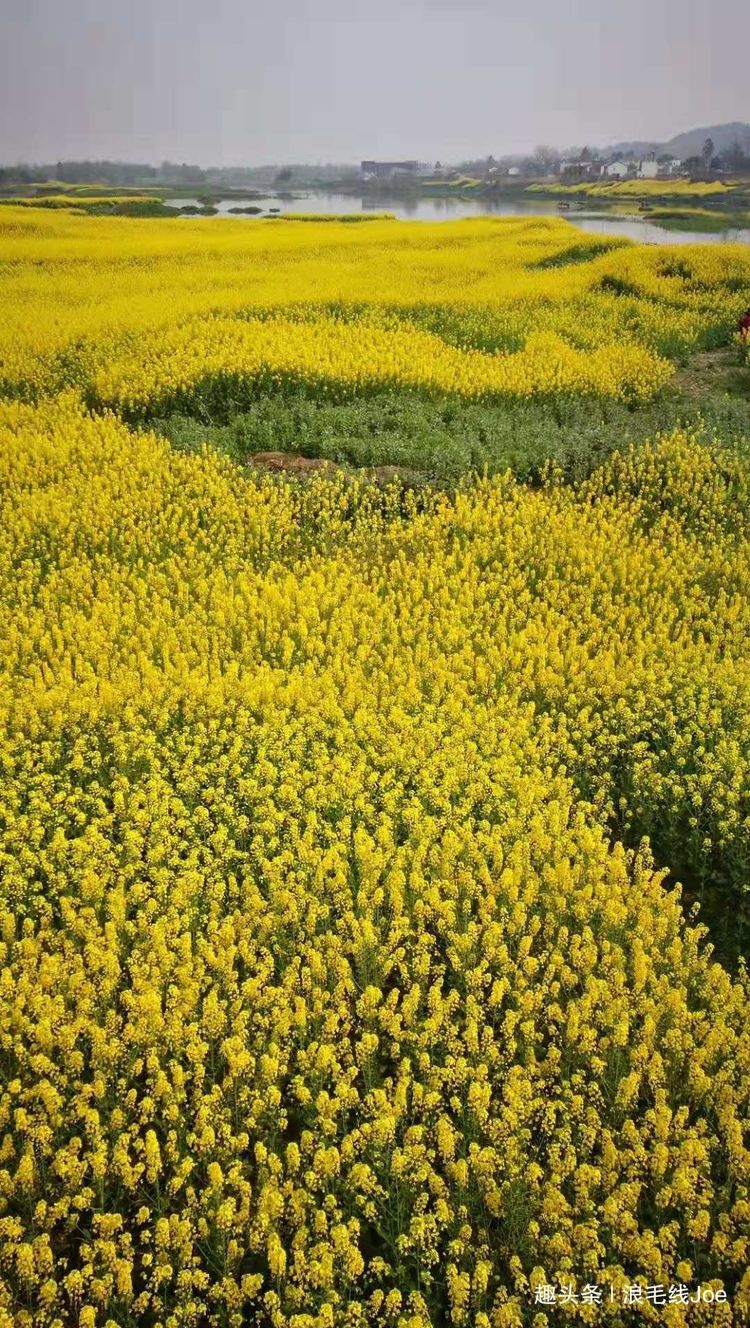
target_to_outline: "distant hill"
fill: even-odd
[[[747,150],[750,150],[750,123],[737,122],[698,128],[677,135],[666,142],[631,141],[616,144],[608,150],[613,154],[621,154],[632,153],[636,156],[644,156],[652,152],[669,154],[682,159],[692,156],[700,156],[706,139],[710,137],[713,141],[716,153],[722,152],[730,148],[736,140]]]
[[[604,154],[613,156],[620,155],[626,156],[631,154],[636,157],[646,157],[653,151],[662,152],[662,145],[654,141],[634,140],[620,142],[603,149]]]
[[[673,152],[675,156],[683,158],[701,154],[706,139],[710,137],[713,141],[716,152],[722,152],[732,147],[736,140],[746,149],[750,149],[750,123],[732,122],[731,123],[696,129],[677,135],[664,145],[663,151]]]

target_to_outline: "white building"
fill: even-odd
[[[638,178],[643,179],[656,179],[659,173],[659,166],[656,160],[652,159],[640,161],[638,168]]]
[[[604,167],[604,174],[608,177],[622,179],[627,178],[629,172],[627,164],[619,159],[610,163]]]

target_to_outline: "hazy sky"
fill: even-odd
[[[216,164],[255,164],[272,161],[356,161],[366,156],[456,159],[532,149],[537,144],[603,144],[623,138],[667,138],[684,128],[750,117],[750,0],[42,0],[0,0],[0,161],[103,157],[157,162],[164,158]]]

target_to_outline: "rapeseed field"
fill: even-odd
[[[209,421],[259,397],[305,391],[313,402],[364,400],[381,388],[446,401],[645,401],[662,391],[681,356],[729,341],[750,293],[750,253],[738,246],[653,250],[584,237],[559,220],[345,226],[109,219],[3,208],[0,218],[3,302],[0,497],[0,1328],[243,1328],[555,1328],[559,1324],[750,1324],[750,989],[745,968],[750,842],[750,467],[744,448],[684,429],[616,453],[573,486],[551,465],[535,488],[506,472],[439,489],[374,484],[366,473],[336,471],[299,482],[240,466],[211,446],[180,452],[153,425],[169,405]]]

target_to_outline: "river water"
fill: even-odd
[[[276,210],[280,213],[348,214],[387,211],[404,220],[438,222],[485,215],[504,216],[554,215],[563,217],[584,231],[621,236],[643,243],[676,245],[698,243],[707,244],[750,243],[750,229],[724,229],[714,232],[671,230],[644,216],[613,214],[610,210],[597,212],[594,208],[562,210],[551,200],[487,199],[424,197],[412,199],[397,195],[390,197],[381,194],[376,200],[345,193],[310,192],[283,199],[273,196],[258,198],[224,198],[216,204],[219,217],[232,216],[231,208],[254,206],[261,208],[263,217]],[[199,204],[197,198],[186,197],[167,201],[174,206]]]

